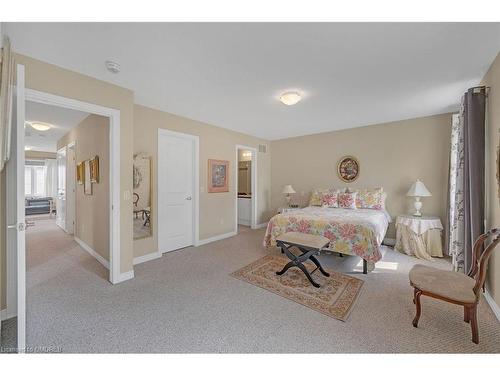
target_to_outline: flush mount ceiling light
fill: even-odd
[[[120,72],[120,64],[117,63],[109,60],[105,62],[105,65],[108,71],[115,74]]]
[[[45,131],[49,130],[52,126],[51,124],[40,122],[28,122],[28,123],[33,129],[44,132]]]
[[[297,104],[301,99],[301,95],[298,92],[293,91],[282,93],[279,99],[282,103],[289,106]]]

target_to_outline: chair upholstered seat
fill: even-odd
[[[474,303],[476,298],[473,290],[476,280],[462,273],[451,271],[446,271],[439,269],[422,265],[416,265],[409,271],[409,277],[411,285],[425,292],[431,293],[448,299],[465,303]]]

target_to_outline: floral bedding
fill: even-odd
[[[276,246],[276,238],[281,234],[292,231],[313,234],[322,235],[330,239],[330,250],[346,254],[356,255],[370,262],[376,262],[381,259],[380,247],[390,221],[390,216],[384,211],[369,209],[350,209],[311,207],[276,215],[269,221],[264,239],[264,247]]]

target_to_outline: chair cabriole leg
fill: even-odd
[[[420,297],[422,293],[422,291],[416,288],[414,288],[414,299],[416,307],[416,313],[415,317],[413,321],[413,326],[416,327],[418,326],[418,322],[421,314],[421,308]]]

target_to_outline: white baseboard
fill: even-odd
[[[206,239],[200,240],[199,240],[196,246],[201,246],[212,242],[217,241],[224,239],[229,238],[236,235],[238,233],[235,231],[231,232],[230,232],[215,236]]]
[[[116,279],[113,284],[117,284],[134,278],[134,270],[132,270],[127,272],[119,274],[119,276],[117,277],[117,281]]]
[[[268,223],[267,222],[265,223],[258,224],[253,228],[251,229],[258,229],[267,227]]]
[[[0,320],[3,321],[12,318],[16,316],[16,313],[14,312],[9,312],[7,308],[0,311]]]
[[[500,308],[493,298],[489,293],[487,289],[485,289],[484,295],[485,299],[489,305],[497,319],[500,323]]]
[[[133,265],[135,265],[146,262],[152,260],[160,258],[162,255],[163,254],[158,252],[155,252],[141,256],[133,258]]]
[[[75,236],[74,235],[74,240],[86,251],[105,267],[109,270],[109,263],[110,262],[105,259],[81,239]]]
[[[381,242],[385,245],[390,246],[395,246],[396,242],[396,239],[394,238],[386,238],[388,237],[384,238],[383,242]]]

